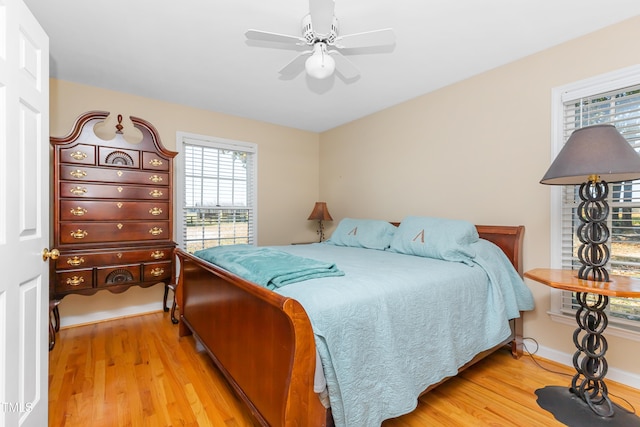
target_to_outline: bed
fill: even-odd
[[[326,359],[333,356],[338,366],[338,357],[332,354],[336,349],[325,343],[324,332],[314,333],[314,327],[322,329],[320,320],[327,304],[322,302],[322,309],[313,306],[316,297],[305,299],[306,292],[318,283],[326,287],[329,280],[354,280],[353,272],[347,268],[345,276],[320,278],[285,286],[271,290],[217,265],[178,249],[176,253],[180,266],[176,296],[180,313],[179,336],[193,334],[206,350],[239,397],[244,401],[259,424],[274,426],[378,425],[381,419],[350,418],[349,402],[336,406],[331,398],[331,407],[319,397],[318,381],[330,383],[328,395],[348,394],[350,389],[336,386],[342,374],[339,369],[327,370]],[[413,399],[416,405],[418,396],[507,344],[516,358],[522,354],[522,310],[533,309],[531,298],[514,314],[512,309],[504,323],[507,330],[496,334],[488,348],[475,346],[472,354],[455,362],[455,371],[449,368],[418,383],[420,389]],[[366,247],[356,248],[351,246],[367,246],[371,242],[356,245],[333,245],[324,243],[275,248],[303,257],[322,259],[326,252],[339,248],[337,266],[341,267],[356,252],[366,252],[366,259],[383,266],[387,280],[405,273],[393,271],[393,265],[418,258],[423,262],[437,264],[434,260],[398,253],[384,254],[389,251]],[[484,245],[488,241],[505,258],[516,275],[522,276],[522,256],[523,226],[471,226]],[[427,326],[419,333],[432,342],[435,349],[446,347],[441,336],[428,337],[431,327]],[[461,315],[458,322],[464,322],[471,329],[465,333],[470,337],[482,329],[472,325],[477,319]],[[474,270],[454,259],[437,262],[450,265],[458,270]],[[360,412],[368,414],[373,408],[367,408],[366,398],[359,395],[354,400],[365,400]],[[343,228],[344,236],[350,238],[353,224],[348,222]],[[441,305],[442,298],[422,310],[428,312]],[[387,382],[364,378],[362,383],[375,385]],[[464,309],[470,313],[484,304],[473,303]],[[400,413],[388,412],[382,419],[411,411],[405,408]],[[408,220],[391,224],[399,230]],[[339,231],[346,219],[340,222],[329,243]],[[420,236],[410,229],[413,243]],[[484,312],[493,311],[479,309],[477,316],[484,317]],[[370,323],[374,324],[379,316],[375,312]],[[454,346],[468,338],[454,340]],[[367,227],[357,221],[361,231]],[[392,262],[380,257],[391,256]],[[436,267],[429,267],[429,271],[438,271]],[[495,291],[487,291],[493,299]],[[311,319],[304,307],[311,311]],[[354,335],[349,341],[360,339]],[[352,361],[354,367],[360,362]],[[402,370],[413,369],[402,366]],[[453,258],[459,255],[453,251]],[[384,355],[389,347],[385,345]]]

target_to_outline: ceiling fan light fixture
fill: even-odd
[[[319,42],[314,45],[313,53],[305,62],[305,68],[308,75],[317,79],[324,79],[332,75],[335,69],[335,60],[328,54],[325,43]]]

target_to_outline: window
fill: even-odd
[[[554,124],[554,153],[556,154],[575,129],[596,124],[613,124],[635,150],[640,152],[640,67],[637,66],[553,90]],[[611,233],[609,248],[611,254],[608,267],[612,274],[640,277],[640,180],[610,184],[608,198],[610,212],[607,224]],[[580,265],[577,256],[577,250],[580,244],[575,232],[579,224],[576,212],[580,200],[577,192],[578,186],[552,186],[552,266],[556,268],[578,269]],[[640,333],[640,299],[611,298],[607,309],[610,326]],[[578,305],[572,292],[555,290],[552,299],[552,312],[556,315],[574,317]],[[635,334],[635,339],[640,339],[640,335]]]
[[[177,185],[178,227],[178,245],[189,252],[215,246],[235,244],[254,244],[256,229],[255,223],[256,213],[256,166],[257,146],[250,143],[226,140],[190,134],[178,133]]]

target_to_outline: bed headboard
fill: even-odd
[[[525,227],[521,225],[517,226],[494,226],[476,225],[480,237],[492,242],[502,249],[514,266],[519,275],[523,276],[523,261],[522,257],[523,241]]]
[[[481,225],[476,225],[477,230],[480,237],[493,243],[500,247],[512,263],[517,272],[522,276],[523,274],[523,262],[522,258],[523,240],[525,227],[521,225],[517,226]],[[398,222],[390,222],[397,227],[400,223]]]

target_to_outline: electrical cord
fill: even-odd
[[[552,369],[542,366],[539,362],[534,356],[539,350],[539,343],[534,338],[530,337],[523,337],[522,345],[524,350],[536,366],[546,371],[551,373],[569,377],[573,378],[574,374],[569,374],[565,372],[556,371]],[[627,406],[631,408],[630,410],[620,405],[617,405],[620,409],[630,414],[636,415],[636,410],[633,404],[623,397],[612,393],[608,391],[608,395],[620,400],[624,402]],[[526,344],[526,339],[531,341],[537,346],[533,352],[529,350]]]

